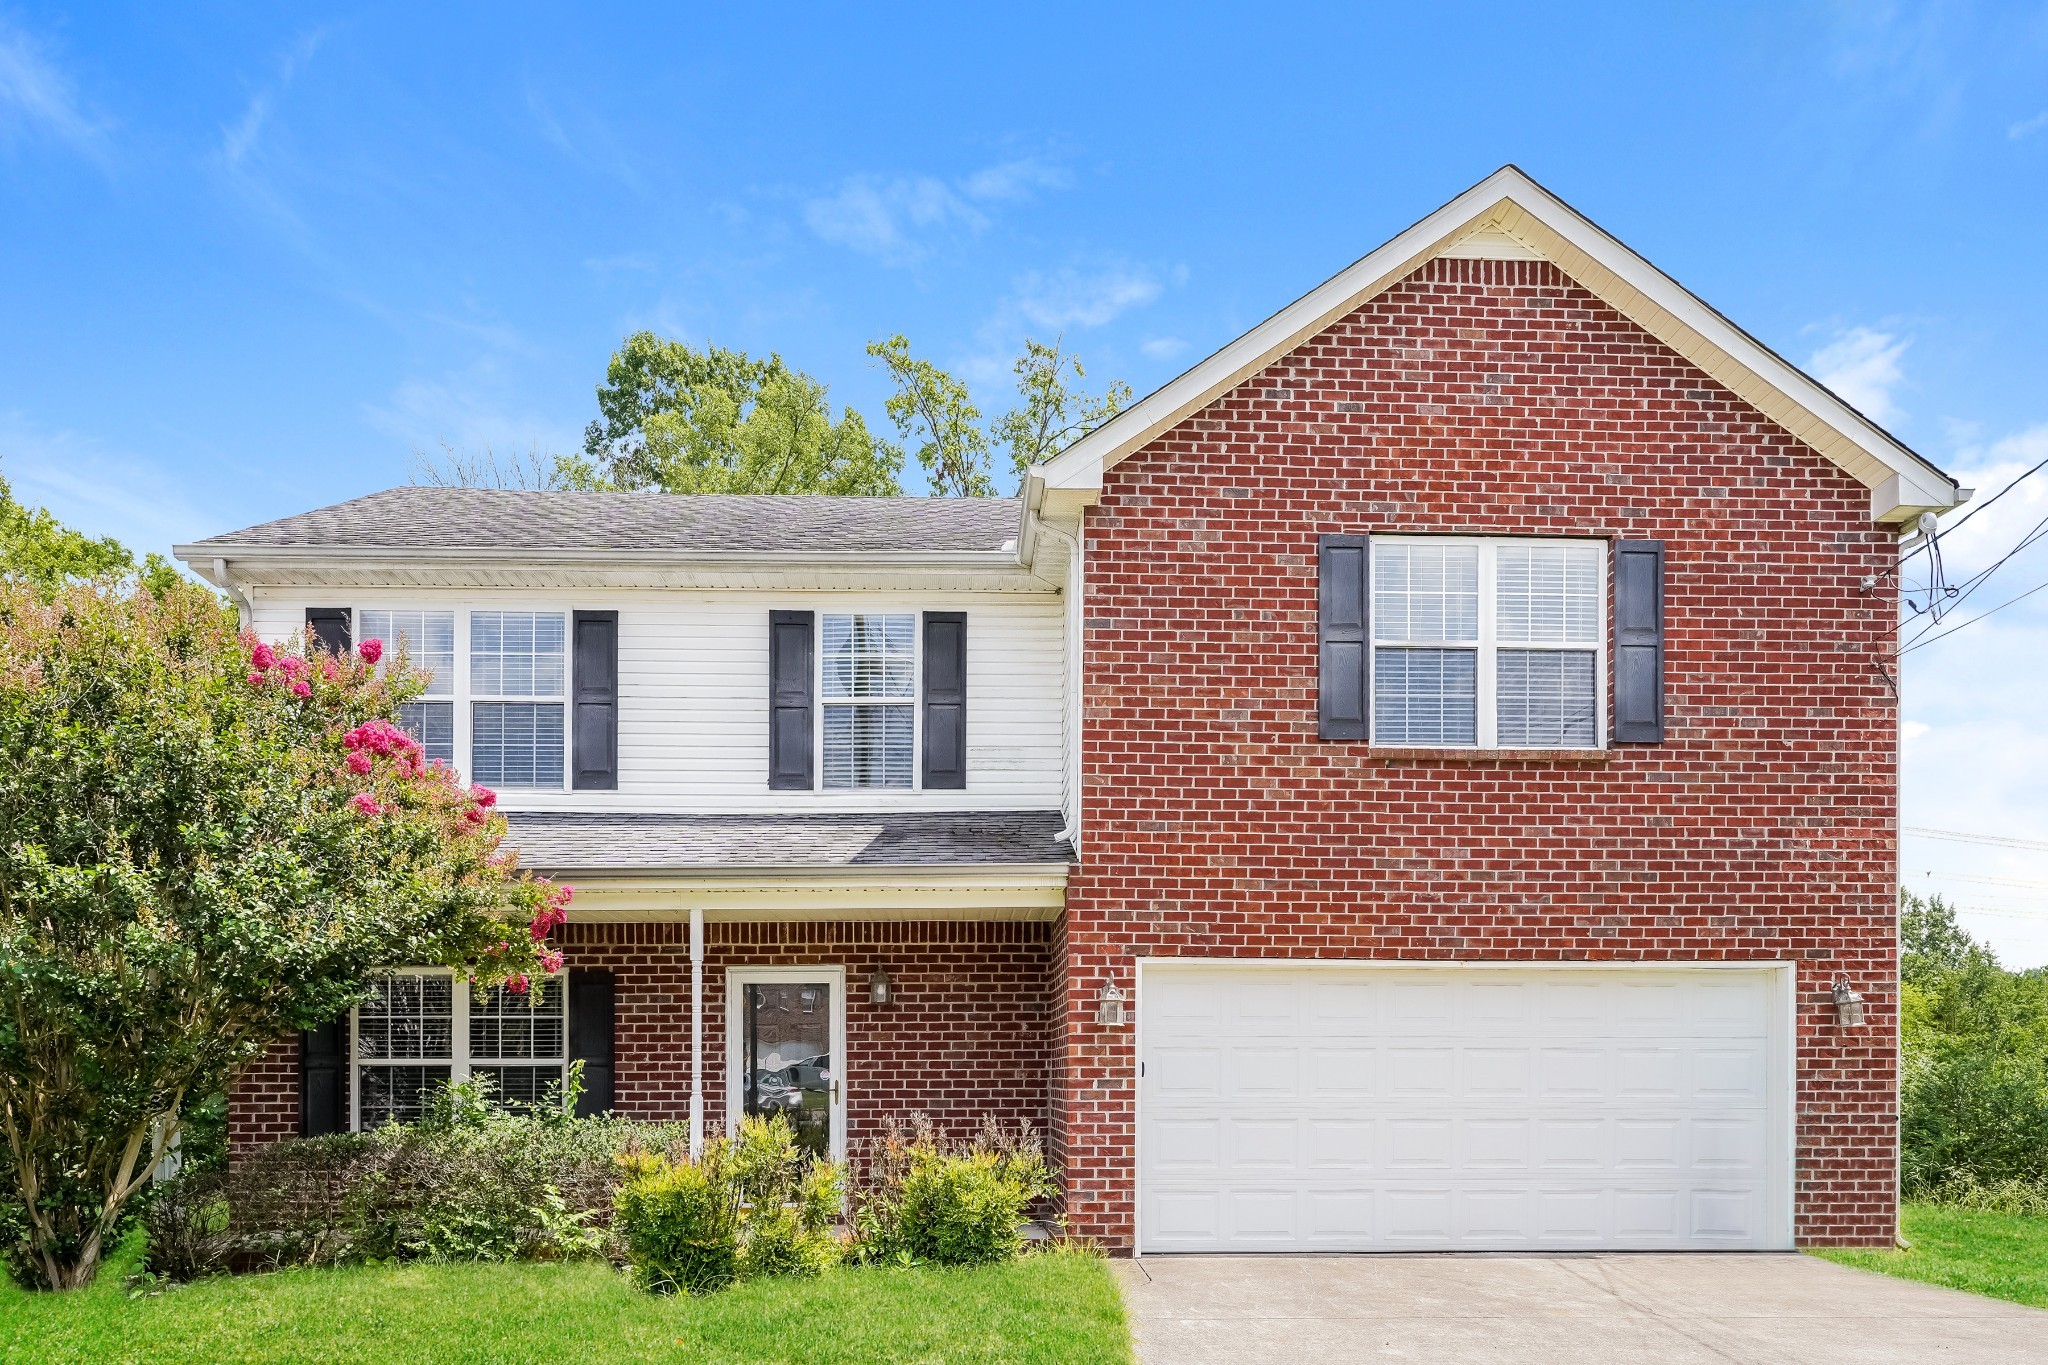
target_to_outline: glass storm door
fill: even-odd
[[[785,1116],[801,1148],[822,1159],[842,1156],[843,972],[839,969],[805,969],[736,969],[731,976],[729,996],[730,1047],[731,1111],[746,1115]]]

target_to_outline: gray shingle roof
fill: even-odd
[[[510,841],[517,847],[522,864],[537,870],[620,871],[701,868],[845,868],[920,865],[1051,864],[1072,861],[1072,849],[1057,837],[1065,822],[1059,811],[1001,812],[912,812],[868,814],[706,815],[571,813],[509,813]]]
[[[565,492],[416,487],[396,488],[197,542],[193,551],[262,548],[561,550],[756,552],[825,551],[997,551],[1017,535],[1020,513],[1016,500],[997,498],[914,498]]]

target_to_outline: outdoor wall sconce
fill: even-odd
[[[888,1005],[894,1002],[896,985],[886,969],[878,968],[870,976],[868,986],[871,1003],[875,1005]]]
[[[1098,994],[1096,1017],[1098,1024],[1107,1027],[1122,1027],[1127,1020],[1126,994],[1113,983],[1105,983]]]
[[[1857,1028],[1864,1025],[1866,1017],[1865,998],[1849,985],[1847,978],[1836,980],[1832,988],[1831,997],[1838,1026],[1844,1028]]]

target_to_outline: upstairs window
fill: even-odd
[[[1606,551],[1601,541],[1374,536],[1371,544],[1371,718],[1373,743],[1393,746],[1456,747],[1598,747],[1603,730]]]
[[[455,765],[455,613],[434,611],[363,609],[360,618],[360,637],[382,641],[387,662],[402,655],[415,667],[433,674],[423,698],[401,705],[400,723],[422,746],[426,759]]]
[[[917,717],[917,617],[914,613],[825,615],[821,619],[820,679],[823,785],[826,789],[911,788],[914,784]]]
[[[471,778],[486,785],[510,788],[561,788],[564,782],[565,753],[566,619],[561,612],[478,611],[470,613]]]

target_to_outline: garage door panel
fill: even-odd
[[[1295,1097],[1300,1089],[1298,1073],[1302,1056],[1298,1047],[1263,1046],[1259,1047],[1237,1046],[1229,1050],[1225,1068],[1229,1096],[1251,1101]]]
[[[1533,1050],[1525,1047],[1469,1047],[1462,1050],[1459,1080],[1464,1094],[1476,1098],[1527,1097],[1535,1092],[1535,1062]]]
[[[1170,1100],[1201,1099],[1213,1101],[1221,1098],[1225,1050],[1220,1046],[1184,1046],[1162,1046],[1151,1052],[1146,1067],[1149,1089],[1160,1098]]]
[[[1385,1050],[1388,1095],[1392,1097],[1421,1097],[1448,1096],[1453,1090],[1455,1050],[1447,1046],[1424,1047],[1396,1046]]]
[[[1452,1168],[1452,1124],[1447,1119],[1388,1119],[1383,1121],[1385,1137],[1385,1165],[1391,1171],[1447,1170]]]
[[[1372,1169],[1373,1163],[1376,1124],[1370,1118],[1346,1119],[1311,1119],[1306,1120],[1307,1166],[1312,1171],[1351,1171]]]
[[[1765,1247],[1786,1244],[1788,1106],[1778,1094],[1776,990],[1766,972],[1535,968],[1495,971],[1321,966],[1306,969],[1148,968],[1139,995],[1147,1071],[1141,1083],[1140,1214],[1144,1250],[1294,1250]]]
[[[1233,1172],[1276,1172],[1291,1175],[1302,1166],[1299,1142],[1300,1121],[1290,1118],[1266,1120],[1233,1118],[1227,1125],[1227,1144]]]

